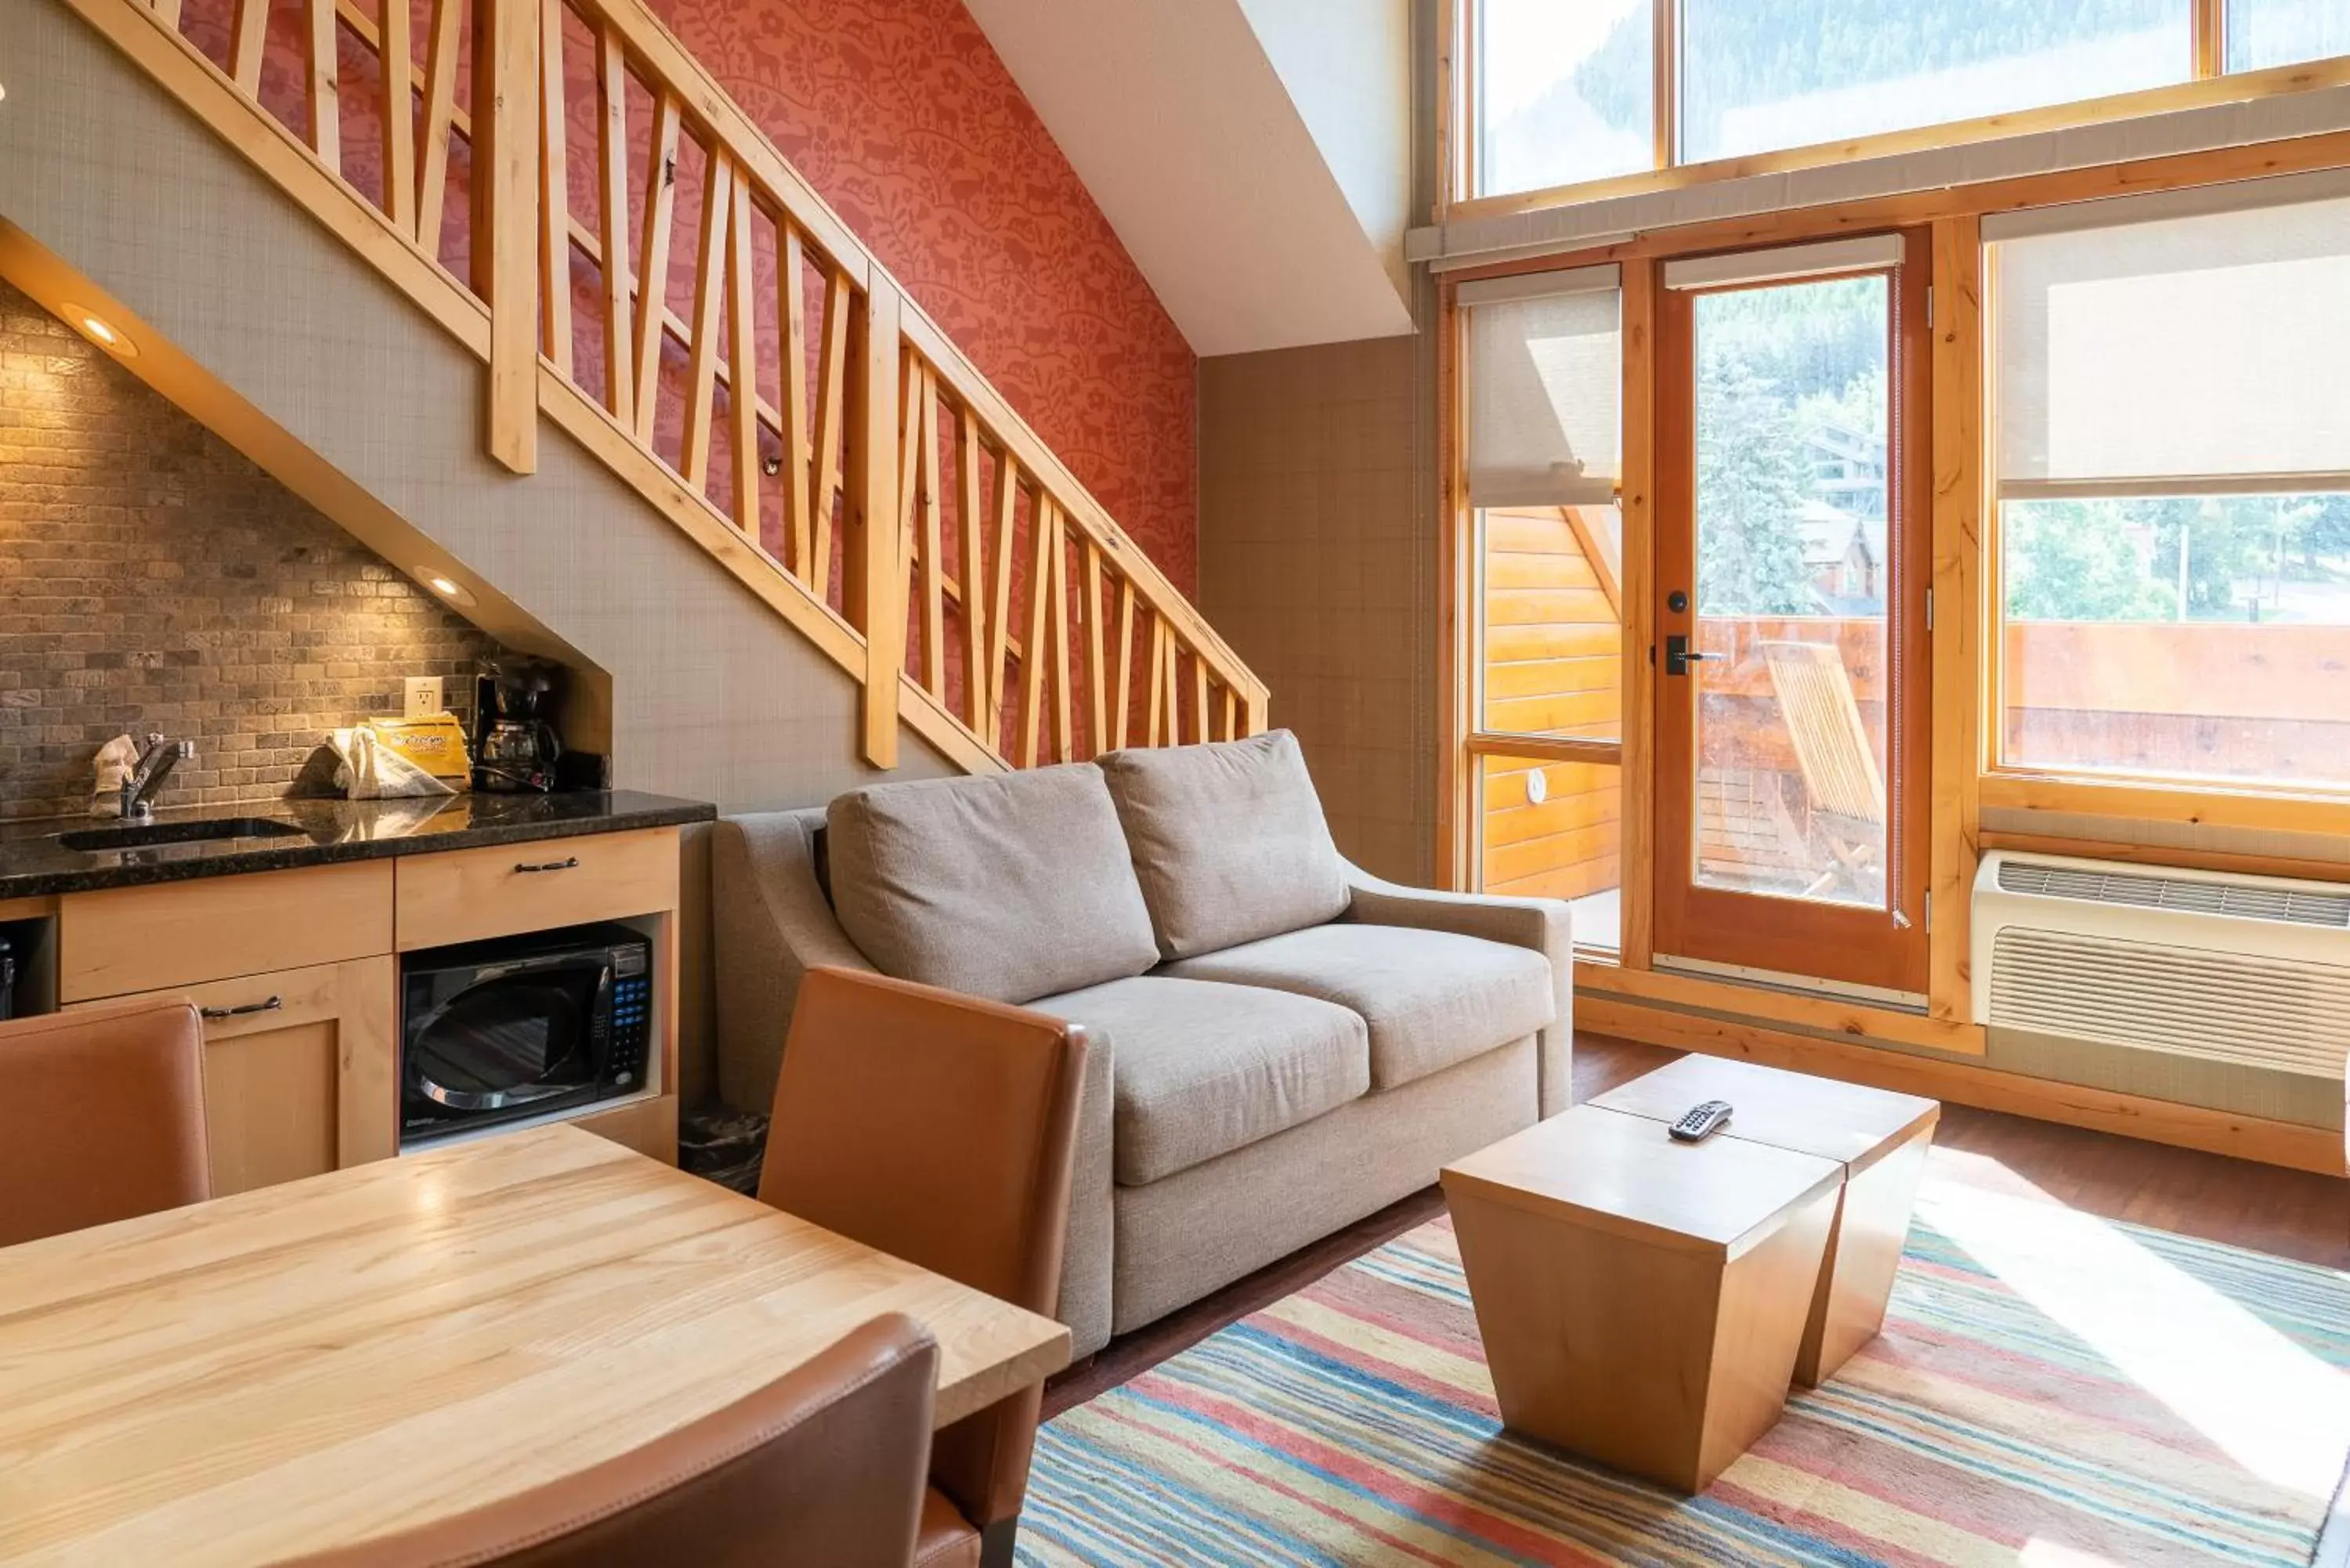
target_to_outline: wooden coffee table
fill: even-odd
[[[1586,1105],[1549,1119],[1447,1168],[1441,1176],[1503,1417],[1512,1428],[1691,1493],[1700,1490],[1779,1418],[1803,1339],[1846,1172],[1835,1158],[1719,1135],[1697,1146],[1674,1143],[1653,1119]]]
[[[1936,1101],[1711,1056],[1690,1055],[1594,1099],[1595,1106],[1669,1124],[1702,1101],[1722,1098],[1734,1106],[1732,1119],[1714,1136],[1808,1154],[1837,1162],[1846,1174],[1794,1373],[1797,1383],[1812,1387],[1826,1380],[1880,1330],[1941,1106]]]

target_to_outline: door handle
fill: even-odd
[[[1666,639],[1666,673],[1675,676],[1687,676],[1691,662],[1721,659],[1722,655],[1690,650],[1689,637],[1683,634],[1669,634]]]
[[[199,1010],[202,1017],[213,1020],[222,1020],[282,1010],[284,1004],[282,996],[273,995],[263,1001],[227,1007],[203,1007]]]
[[[551,872],[577,867],[579,862],[576,856],[558,861],[536,864],[526,863],[517,863],[514,868],[516,873],[523,874]]]

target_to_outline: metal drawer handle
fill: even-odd
[[[201,1016],[207,1019],[221,1020],[282,1010],[284,1003],[282,996],[273,994],[264,1001],[228,1007],[203,1007],[200,1009]]]
[[[520,874],[552,872],[577,867],[580,862],[576,856],[558,861],[537,864],[517,863],[514,870]]]

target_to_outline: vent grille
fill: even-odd
[[[2300,1074],[2340,1078],[2350,1049],[2350,969],[2282,959],[2255,957],[2008,926],[1994,937],[1989,1024]]]
[[[2077,867],[2010,859],[2000,866],[1999,885],[2002,891],[2091,903],[2190,912],[2350,930],[2350,896],[2302,891],[2261,885],[2168,877],[2151,874],[2095,871]]]

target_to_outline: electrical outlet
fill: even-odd
[[[443,682],[442,677],[415,677],[405,679],[403,717],[410,720],[431,718],[443,710]]]

